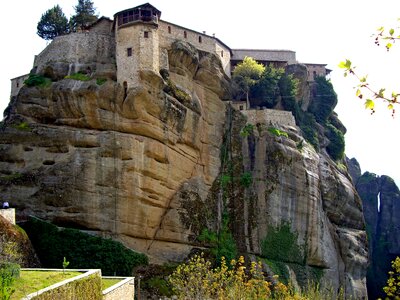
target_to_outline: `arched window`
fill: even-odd
[[[200,35],[198,38],[199,43],[202,43],[202,37]]]
[[[184,38],[187,38],[187,33],[188,32],[184,31]]]
[[[168,26],[168,33],[171,34],[171,26]]]

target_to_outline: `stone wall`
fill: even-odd
[[[39,54],[34,58],[34,66],[39,74],[47,65],[57,63],[69,64],[71,71],[68,73],[75,72],[73,68],[81,64],[95,64],[99,65],[110,64],[115,64],[115,40],[112,34],[99,34],[92,32],[87,32],[83,33],[73,33],[57,37]]]
[[[108,18],[104,17],[102,17],[97,21],[90,27],[89,32],[93,33],[102,34],[111,34],[112,32],[113,21]]]
[[[117,78],[119,83],[126,82],[128,87],[136,85],[139,81],[139,70],[151,70],[157,73],[159,72],[159,38],[157,29],[154,25],[141,23],[128,26],[122,26],[116,29],[116,45]]]
[[[134,300],[135,298],[135,294],[134,277],[121,277],[121,281],[114,285],[103,291],[103,300]],[[119,277],[102,277],[105,278],[113,278],[117,279]]]
[[[232,49],[232,60],[237,61],[242,61],[246,56],[251,57],[258,61],[287,62],[288,64],[296,62],[296,52],[289,50],[264,50],[258,49],[260,50],[252,49]]]
[[[69,271],[80,271],[84,272],[83,274],[73,277],[57,283],[33,293],[30,294],[23,298],[23,300],[36,299],[38,300],[41,299],[45,300],[50,299],[100,299],[99,294],[101,295],[101,269],[83,270],[76,270],[72,269]],[[49,271],[53,271],[56,269],[21,269],[27,271],[36,271],[40,270],[44,272]],[[59,271],[60,272],[64,271],[61,268]]]
[[[19,92],[21,88],[24,84],[24,82],[29,76],[29,74],[27,74],[11,79],[11,97],[16,96]]]
[[[7,209],[0,209],[0,215],[6,219],[8,221],[14,225],[16,225],[15,214],[15,210],[14,208],[11,208]]]
[[[308,72],[308,81],[314,81],[316,76],[317,77],[319,76],[323,76],[325,77],[327,75],[326,64],[305,64],[307,68]]]
[[[214,37],[208,35],[204,33],[200,33],[190,29],[183,27],[164,21],[160,20],[159,25],[160,47],[169,49],[172,43],[177,40],[181,40],[187,42],[191,44],[198,49],[204,51],[216,54],[221,60],[225,73],[230,77],[230,49],[220,41]]]
[[[247,122],[254,125],[258,123],[274,125],[296,126],[295,119],[291,112],[287,111],[283,111],[270,109],[265,109],[261,110],[245,110],[241,111],[247,118]]]

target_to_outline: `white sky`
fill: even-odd
[[[298,62],[315,63],[325,63],[333,70],[331,78],[339,98],[339,103],[336,109],[340,119],[348,129],[346,136],[346,153],[350,158],[355,156],[360,163],[363,171],[369,171],[381,175],[390,175],[400,185],[399,151],[400,115],[400,105],[396,119],[392,118],[388,110],[381,106],[373,117],[363,106],[363,102],[355,97],[353,87],[357,83],[350,78],[344,78],[337,66],[340,61],[349,57],[363,74],[369,74],[369,81],[378,87],[396,87],[400,93],[400,40],[390,53],[374,45],[372,35],[377,27],[394,25],[400,16],[400,0],[338,0],[334,1],[314,0],[286,0],[272,1],[250,0],[245,1],[219,0],[205,0],[193,2],[180,0],[153,0],[149,2],[162,11],[162,19],[201,32],[213,33],[226,44],[232,48],[286,49],[296,51]],[[0,19],[0,25],[3,41],[0,50],[3,65],[0,75],[0,114],[8,104],[10,91],[10,79],[28,73],[32,66],[34,56],[45,48],[46,42],[36,35],[36,27],[42,13],[59,3],[68,19],[73,13],[73,7],[79,1],[75,0],[14,0],[7,2]],[[112,18],[115,12],[145,3],[137,0],[93,0],[99,14]]]

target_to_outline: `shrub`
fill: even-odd
[[[104,84],[107,80],[106,78],[97,78],[96,80],[96,84],[100,86]]]
[[[194,255],[188,262],[178,266],[176,270],[168,279],[171,284],[174,292],[178,299],[267,299],[271,294],[270,283],[264,280],[261,263],[252,262],[248,273],[246,270],[244,258],[240,257],[238,261],[232,260],[229,267],[223,257],[221,262],[221,266],[213,269],[210,262],[204,259],[202,255]]]
[[[21,122],[17,124],[12,124],[11,127],[12,127],[19,130],[24,131],[30,131],[32,130],[29,125],[29,124],[25,122]]]
[[[75,229],[60,229],[51,224],[38,219],[30,218],[28,222],[24,226],[38,255],[43,267],[54,268],[60,268],[60,264],[64,257],[68,257],[70,263],[69,268],[100,268],[103,275],[109,275],[128,276],[132,275],[132,269],[140,265],[144,265],[148,264],[148,258],[143,254],[137,253],[127,248],[119,242],[90,235],[81,232]]]
[[[278,129],[274,127],[269,127],[268,129],[268,133],[269,132],[273,135],[280,137],[280,136],[284,136],[284,137],[288,138],[288,134],[284,131]]]
[[[325,127],[327,131],[327,137],[330,141],[326,149],[328,153],[334,161],[335,160],[339,160],[343,158],[344,156],[345,145],[345,141],[343,133],[332,125],[328,123],[325,126]]]
[[[283,74],[280,79],[278,84],[279,86],[280,92],[282,99],[282,104],[285,110],[291,111],[294,112],[297,104],[296,97],[299,81],[295,78],[294,78],[293,74]]]
[[[306,112],[302,112],[304,113],[299,114],[298,122],[301,129],[304,137],[317,151],[320,149],[319,144],[319,140],[317,130],[317,126],[318,126],[314,116],[310,113]]]
[[[8,300],[14,292],[15,290],[12,286],[15,280],[15,278],[19,277],[20,267],[18,264],[6,262],[2,262],[0,265],[0,299],[3,300]]]
[[[245,137],[246,137],[252,134],[254,129],[254,125],[250,124],[246,124],[242,129],[240,132],[240,136]]]
[[[223,212],[222,221],[222,225],[219,233],[217,232],[211,231],[206,228],[202,230],[201,234],[197,237],[199,241],[207,243],[210,247],[210,251],[212,255],[216,258],[217,263],[220,263],[222,258],[223,257],[229,260],[234,259],[237,254],[237,250],[235,241],[232,234],[229,229],[229,218],[227,214]]]
[[[383,289],[387,296],[391,299],[400,299],[400,257],[396,257],[396,258],[392,263],[392,271],[389,271],[389,277],[387,281],[387,284]]]
[[[297,234],[291,231],[290,224],[288,223],[284,223],[277,227],[269,226],[267,235],[261,244],[261,248],[262,256],[271,259],[278,261],[287,262],[297,263],[302,264],[304,263],[304,259],[302,255],[303,252],[301,248],[297,243]]]
[[[250,172],[244,172],[240,177],[240,182],[241,186],[245,187],[246,188],[250,187],[251,184],[253,180],[252,175]]]
[[[69,75],[65,76],[66,79],[72,79],[82,81],[89,81],[90,79],[91,78],[87,75],[79,72],[77,73],[76,73]]]
[[[34,74],[30,74],[28,78],[23,83],[29,87],[37,86],[40,87],[46,87],[50,85],[51,83],[51,79],[48,78],[41,75]]]
[[[222,174],[221,177],[221,183],[222,187],[226,187],[230,182],[232,182],[233,179],[232,176],[226,174]]]
[[[324,124],[328,119],[332,113],[334,108],[337,103],[337,96],[333,88],[332,83],[323,76],[320,76],[315,79],[316,85],[316,94],[313,100],[309,109],[311,113],[315,116],[316,121],[321,124]]]

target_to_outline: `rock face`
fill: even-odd
[[[384,296],[382,289],[386,284],[388,272],[391,270],[391,262],[398,256],[400,256],[400,218],[397,213],[400,209],[400,192],[394,181],[389,176],[378,176],[372,173],[365,172],[362,176],[360,172],[355,172],[353,179],[356,184],[357,190],[362,200],[368,238],[368,242],[370,257],[370,264],[368,270],[367,280],[368,294],[369,298],[374,299]],[[350,166],[355,166],[359,171],[359,166],[356,160],[352,159]]]
[[[278,136],[270,132],[268,124],[258,124],[243,134],[246,121],[241,113],[233,110],[220,99],[229,96],[229,83],[218,60],[211,55],[180,47],[168,50],[169,68],[160,75],[150,71],[140,72],[141,85],[128,90],[111,80],[99,86],[95,80],[85,82],[64,78],[46,88],[24,87],[13,101],[0,138],[0,178],[2,195],[17,208],[19,218],[32,214],[62,226],[80,228],[118,239],[133,249],[146,253],[153,261],[182,260],[194,247],[201,248],[210,246],[198,238],[202,230],[217,231],[223,229],[224,220],[229,220],[228,227],[234,238],[239,251],[262,256],[268,252],[268,235],[286,225],[296,240],[287,247],[300,250],[296,255],[284,257],[280,262],[287,265],[293,278],[299,282],[310,273],[319,273],[318,277],[337,290],[341,285],[347,294],[361,300],[366,297],[365,278],[368,254],[361,203],[347,172],[337,166],[324,151],[318,153],[303,138],[298,128],[279,126],[288,136]]]

